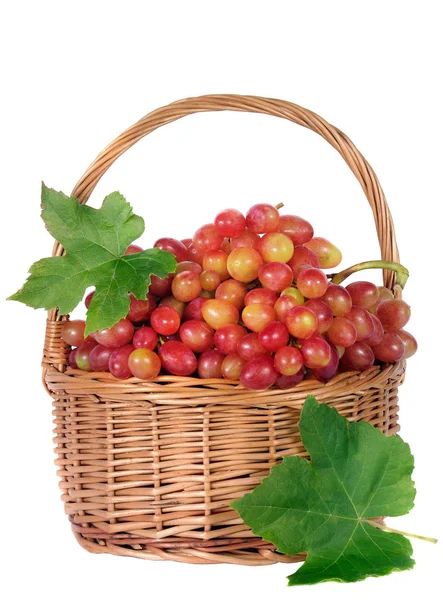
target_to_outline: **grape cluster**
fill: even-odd
[[[272,204],[256,204],[244,215],[234,208],[221,211],[212,223],[203,225],[189,239],[160,238],[153,246],[173,253],[177,260],[176,272],[163,279],[153,276],[146,299],[140,300],[130,295],[130,313],[115,325],[84,338],[85,321],[66,321],[62,329],[62,340],[74,347],[69,358],[70,367],[90,371],[108,371],[117,378],[137,377],[146,380],[154,379],[161,372],[179,376],[197,375],[201,378],[224,378],[241,382],[247,389],[262,390],[274,385],[282,389],[292,387],[307,377],[326,382],[338,372],[367,370],[376,363],[388,363],[412,356],[418,347],[413,336],[403,329],[410,317],[410,307],[386,288],[364,281],[353,282],[345,287],[330,282],[323,269],[335,268],[341,261],[341,251],[326,239],[315,236],[311,224],[298,216],[281,214]],[[135,253],[143,249],[131,244],[126,253]],[[94,291],[85,298],[87,308]]]

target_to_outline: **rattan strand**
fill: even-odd
[[[237,382],[161,376],[151,383],[135,379],[117,380],[108,373],[91,373],[70,369],[67,364],[69,349],[60,338],[61,322],[67,318],[54,310],[48,314],[43,361],[43,380],[53,399],[57,463],[63,502],[76,538],[82,546],[91,552],[179,562],[260,565],[304,560],[304,555],[288,556],[279,554],[272,545],[256,537],[229,506],[229,502],[255,487],[277,462],[287,455],[308,456],[300,441],[298,425],[301,408],[307,395],[311,392],[352,421],[367,420],[388,435],[398,432],[398,388],[404,377],[405,363],[374,367],[362,373],[342,373],[326,384],[307,379],[291,390],[272,389],[261,392],[246,390]],[[262,113],[285,118],[318,133],[340,153],[362,186],[373,212],[382,255],[385,260],[399,260],[392,219],[379,183],[372,169],[348,138],[317,115],[289,102],[248,96],[216,95],[182,100],[152,112],[126,131],[100,154],[75,187],[73,195],[85,204],[101,177],[119,156],[144,136],[161,126],[196,112],[231,110]],[[393,273],[385,273],[385,283],[393,288]],[[63,248],[55,243],[53,255],[62,255]]]

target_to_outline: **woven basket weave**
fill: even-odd
[[[353,372],[340,374],[326,384],[307,379],[291,390],[272,389],[253,393],[237,383],[219,379],[205,380],[189,377],[161,376],[149,383],[136,379],[118,380],[108,373],[92,373],[71,369],[68,365],[69,348],[60,338],[61,323],[69,317],[54,310],[48,316],[43,361],[43,381],[53,399],[57,463],[63,502],[77,540],[86,550],[157,560],[167,559],[184,562],[259,565],[303,560],[304,555],[286,556],[278,553],[272,545],[253,535],[228,503],[255,487],[284,455],[307,455],[300,441],[298,422],[304,400],[310,392],[352,421],[367,420],[388,435],[398,431],[398,386],[404,381],[404,361],[382,367],[376,366],[362,373]],[[383,260],[399,260],[392,219],[382,190],[373,170],[348,138],[341,132],[310,111],[285,101],[250,96],[214,95],[181,100],[152,112],[122,134],[97,157],[71,193],[84,204],[102,176],[118,157],[144,136],[161,126],[192,113],[227,110],[262,113],[284,118],[318,133],[340,153],[360,183],[373,211]],[[384,283],[399,296],[401,292],[392,272],[384,272]],[[61,255],[64,249],[56,242],[53,255]]]

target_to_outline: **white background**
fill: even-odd
[[[39,217],[40,181],[68,193],[96,154],[125,128],[155,108],[184,97],[208,93],[246,93],[286,99],[310,108],[347,133],[374,167],[385,190],[395,221],[402,261],[412,274],[404,295],[414,311],[408,328],[419,338],[420,352],[409,361],[406,380],[401,390],[401,436],[410,443],[416,458],[417,505],[409,515],[388,522],[393,527],[443,538],[440,489],[442,459],[441,240],[442,93],[440,89],[442,48],[438,1],[232,2],[59,2],[18,0],[2,4],[1,67],[2,266],[1,298],[21,287],[30,263],[51,253],[52,242]],[[441,597],[442,542],[436,546],[414,540],[415,570],[347,585],[332,583],[301,589],[287,588],[285,578],[295,567],[283,564],[268,567],[198,566],[87,554],[74,540],[62,506],[53,461],[51,402],[39,382],[45,315],[18,304],[2,302],[2,363],[1,505],[0,533],[6,598],[77,598],[269,598],[273,597],[336,598]],[[187,237],[222,208],[234,205],[244,210],[257,201],[285,203],[287,211],[302,215],[313,223],[317,234],[328,238],[343,249],[343,266],[380,256],[372,216],[362,190],[339,155],[318,136],[291,123],[263,116],[228,113],[193,116],[165,127],[146,138],[117,162],[98,186],[91,205],[98,206],[105,194],[119,188],[146,219],[145,247],[164,235]]]

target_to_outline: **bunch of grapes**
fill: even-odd
[[[69,358],[70,367],[90,371],[108,371],[117,378],[137,377],[149,381],[162,372],[178,376],[197,376],[204,379],[221,378],[240,382],[249,389],[262,390],[274,385],[282,389],[293,387],[305,378],[314,378],[323,382],[330,380],[337,372],[367,370],[376,363],[389,363],[413,356],[418,346],[413,336],[403,329],[410,317],[410,307],[402,300],[395,298],[388,288],[364,281],[351,283],[345,287],[330,282],[324,270],[336,267],[341,261],[341,251],[325,238],[315,237],[311,224],[296,215],[280,215],[276,207],[268,204],[255,204],[245,215],[234,209],[222,210],[212,223],[204,225],[189,239],[160,238],[153,246],[173,253],[177,262],[176,272],[163,279],[153,276],[146,299],[141,301],[130,295],[130,313],[115,325],[84,338],[85,321],[66,321],[62,329],[62,340],[74,347]],[[131,244],[126,253],[140,252],[142,248]],[[94,292],[85,298],[87,308]]]

